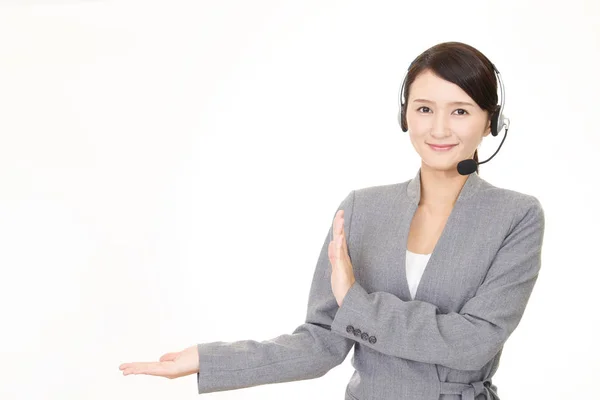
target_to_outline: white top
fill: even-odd
[[[406,276],[408,283],[412,299],[414,299],[420,280],[427,264],[431,254],[422,254],[414,253],[408,250],[406,252]]]

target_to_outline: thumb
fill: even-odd
[[[170,352],[172,353],[167,353],[160,357],[159,361],[172,361],[181,353],[179,352]]]

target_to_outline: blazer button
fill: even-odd
[[[353,333],[354,329],[352,325],[348,325],[346,329],[346,332],[349,333]]]
[[[361,339],[365,340],[365,341],[369,339],[369,334],[365,332],[363,332],[361,336]]]
[[[369,342],[372,344],[376,343],[377,340],[375,336],[371,336],[370,338],[369,336]]]
[[[355,329],[354,331],[354,335],[358,337],[359,336],[361,335],[361,330],[359,329]]]

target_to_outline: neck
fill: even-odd
[[[468,175],[464,176],[459,174],[456,169],[450,170],[434,170],[422,162],[421,171],[421,197],[418,205],[433,210],[444,210],[451,209],[456,201],[461,190],[468,178]]]

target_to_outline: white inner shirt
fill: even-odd
[[[422,254],[414,253],[408,250],[406,252],[406,276],[408,283],[410,292],[412,299],[414,299],[417,289],[422,276],[431,254]]]

